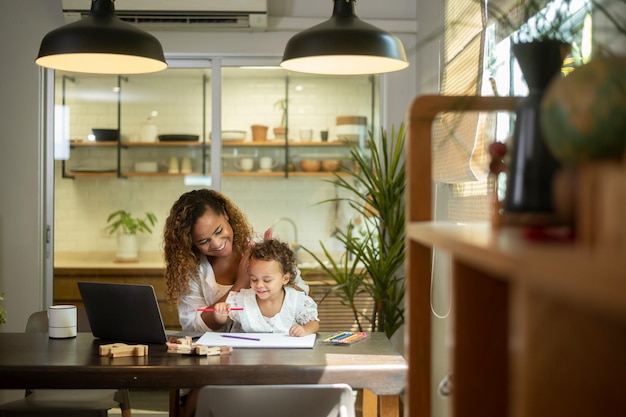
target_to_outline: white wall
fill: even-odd
[[[3,304],[8,314],[8,321],[1,331],[23,331],[28,313],[43,306],[42,274],[44,259],[43,246],[44,230],[42,210],[44,199],[42,177],[44,148],[40,130],[39,110],[41,106],[39,87],[39,69],[34,63],[41,39],[45,33],[63,21],[59,1],[35,0],[26,0],[12,3],[3,2],[0,15],[0,35],[3,40],[0,47],[3,59],[0,79],[2,96],[0,100],[0,189],[0,291],[5,292],[6,299]]]

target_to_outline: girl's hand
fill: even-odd
[[[220,316],[228,316],[230,312],[230,304],[223,302],[219,302],[214,305],[214,311],[215,315]]]
[[[264,240],[271,240],[273,235],[273,232],[271,228],[268,228],[264,233]]]
[[[289,335],[292,336],[300,337],[308,335],[307,334],[307,333],[303,326],[296,324],[291,327],[289,331]]]

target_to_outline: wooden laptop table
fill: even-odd
[[[406,383],[407,363],[382,333],[372,333],[368,340],[349,346],[331,346],[318,344],[312,349],[248,349],[236,348],[230,355],[201,357],[167,353],[165,345],[149,345],[149,356],[112,358],[99,356],[98,346],[112,342],[93,338],[90,333],[81,333],[73,339],[49,339],[47,334],[0,333],[0,389],[41,388],[120,388],[169,389],[201,387],[205,385],[276,384],[315,384],[346,383],[354,388],[364,388],[363,416],[376,416],[379,408],[381,417],[396,417],[400,415],[400,398]],[[320,333],[319,339],[330,333]]]

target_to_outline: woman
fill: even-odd
[[[177,303],[180,323],[184,331],[202,331],[221,330],[222,325],[216,322],[214,314],[207,312],[198,312],[199,308],[211,307],[218,302],[223,302],[230,291],[238,291],[249,287],[247,268],[250,247],[253,243],[253,229],[242,212],[229,198],[214,190],[202,189],[185,193],[175,202],[166,221],[164,231],[164,246],[166,269],[167,298]],[[194,415],[197,401],[198,389],[182,390],[180,416],[189,417]],[[298,270],[295,284],[308,293],[308,287],[302,280]],[[271,228],[265,232],[265,239],[271,238]]]
[[[242,212],[229,198],[214,190],[201,189],[185,193],[175,202],[165,223],[164,240],[167,292],[168,298],[177,303],[180,323],[184,331],[202,331],[221,330],[222,326],[211,312],[198,312],[198,308],[212,307],[216,302],[224,302],[229,291],[238,291],[249,287],[249,279],[247,269],[249,250],[253,242],[253,229]],[[308,294],[308,288],[297,270],[295,286]],[[271,238],[271,229],[265,232],[265,239]]]

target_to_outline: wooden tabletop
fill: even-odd
[[[49,339],[47,334],[0,333],[0,389],[37,388],[162,388],[199,387],[209,384],[261,384],[346,383],[355,388],[366,388],[378,395],[398,395],[403,392],[406,381],[407,363],[382,333],[372,333],[368,340],[351,346],[330,346],[318,344],[312,349],[235,349],[230,355],[202,357],[167,353],[164,345],[149,345],[149,356],[113,358],[99,356],[98,349],[99,345],[112,342],[94,338],[90,333],[81,333],[74,339]],[[328,333],[320,333],[319,339]]]

